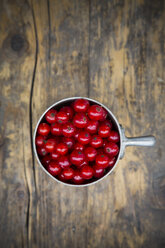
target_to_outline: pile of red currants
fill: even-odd
[[[86,99],[77,99],[68,106],[64,106],[57,111],[56,109],[52,108],[47,112],[39,125],[37,131],[36,142],[37,152],[41,162],[48,172],[59,180],[67,183],[76,184],[82,184],[94,181],[102,177],[112,168],[116,161],[116,158],[119,152],[119,143],[120,139],[118,131],[114,128],[106,110],[102,107],[100,105],[92,104]]]

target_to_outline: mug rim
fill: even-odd
[[[46,109],[40,117],[36,124],[33,136],[33,148],[37,161],[42,169],[44,170],[46,174],[52,178],[54,180],[64,185],[74,187],[78,187],[80,188],[88,186],[93,185],[98,182],[99,182],[112,173],[116,166],[121,156],[122,150],[122,133],[120,125],[117,119],[113,113],[103,104],[98,101],[91,98],[85,97],[70,97],[68,98],[64,98],[56,102]],[[59,180],[49,173],[45,168],[40,161],[39,157],[37,153],[35,141],[38,127],[42,119],[49,110],[54,107],[62,103],[68,101],[75,100],[78,99],[83,99],[94,102],[99,105],[106,109],[107,111],[112,117],[118,129],[119,134],[120,138],[120,144],[118,156],[114,165],[110,171],[102,177],[90,183],[82,184],[79,185],[66,183]]]

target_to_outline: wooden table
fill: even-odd
[[[0,248],[33,247],[39,248],[60,247],[116,248],[120,247],[129,248],[156,248],[165,247],[165,148],[165,74],[164,52],[165,18],[164,0],[113,1],[85,0],[31,0],[1,0],[0,5],[0,73],[1,86],[0,93],[0,200]],[[45,109],[58,100],[69,96],[87,96],[97,100],[108,106],[126,129],[126,135],[131,136],[152,134],[156,136],[157,142],[156,146],[152,148],[127,148],[125,156],[112,174],[98,184],[85,188],[75,188],[67,187],[53,181],[39,166],[34,156],[32,148],[32,138],[34,129],[38,119]]]

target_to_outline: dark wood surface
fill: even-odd
[[[60,247],[116,248],[120,247],[127,248],[157,248],[165,247],[165,139],[164,135],[165,131],[165,73],[164,52],[165,0],[140,0],[136,1],[112,0],[101,1],[97,0],[42,0],[38,1],[0,0],[0,157],[0,248],[32,247],[39,248]],[[78,189],[64,186],[55,182],[42,171],[35,159],[32,149],[32,135],[38,119],[45,109],[58,100],[69,96],[87,96],[100,101],[110,108],[126,130],[126,135],[131,136],[152,134],[156,136],[157,142],[154,148],[128,148],[123,159],[118,165],[113,173],[101,182],[87,188]]]

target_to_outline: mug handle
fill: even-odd
[[[125,146],[154,146],[156,142],[156,140],[154,136],[144,136],[140,137],[125,137],[124,143],[125,141]]]
[[[129,146],[150,146],[150,147],[155,145],[156,141],[156,140],[154,136],[150,136],[134,137],[126,137],[125,134],[125,130],[121,127],[122,138],[121,151],[120,159],[124,156],[124,152],[126,147]]]

